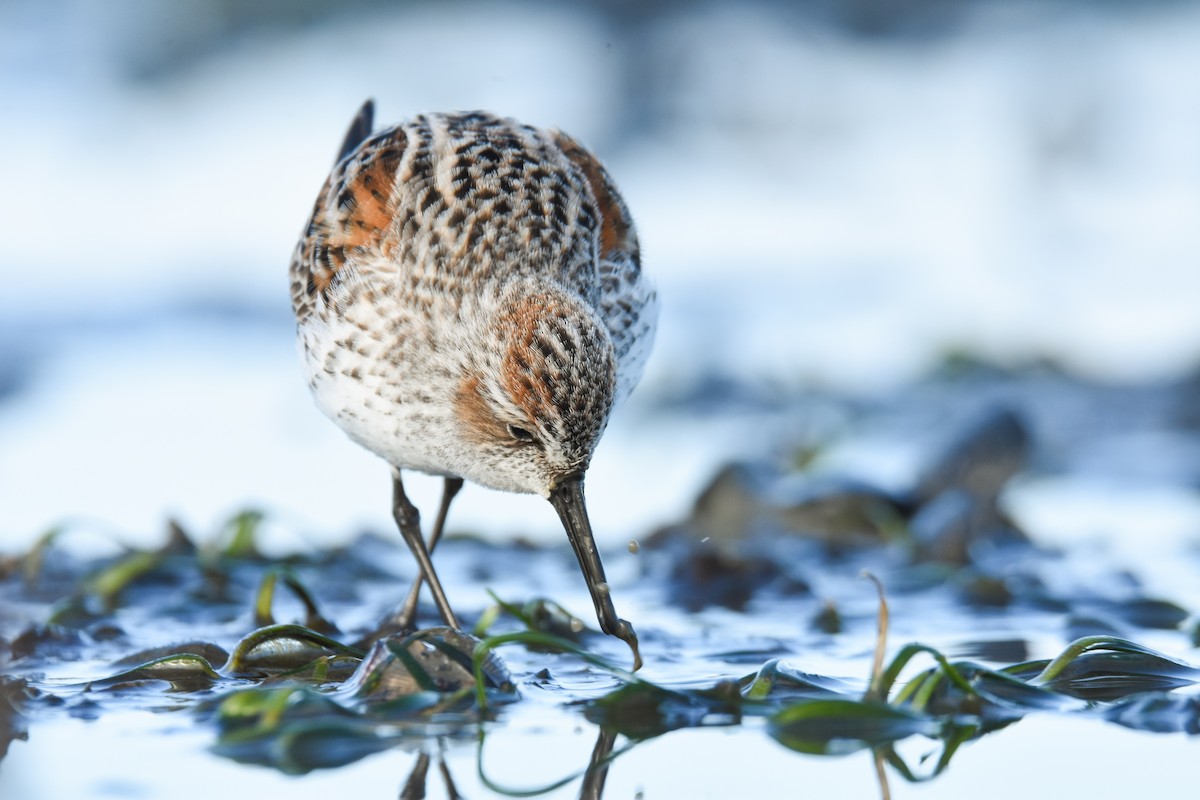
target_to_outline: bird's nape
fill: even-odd
[[[548,498],[560,517],[577,558],[593,601],[599,623],[603,632],[621,639],[630,646],[634,658],[633,671],[637,671],[642,665],[637,636],[631,624],[617,616],[611,597],[603,566],[596,547],[585,505],[583,478],[581,474],[561,480],[553,489]]]

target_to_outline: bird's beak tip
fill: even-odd
[[[562,478],[552,487],[548,498],[559,514],[576,555],[594,603],[603,632],[625,641],[631,648],[634,658],[633,671],[637,671],[642,666],[637,637],[632,625],[617,617],[586,513],[583,489],[583,475],[578,473]]]
[[[633,655],[633,665],[631,671],[635,673],[644,665],[640,653],[637,635],[634,631],[632,625],[626,622],[624,634],[619,637],[629,645]]]

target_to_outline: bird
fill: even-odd
[[[629,644],[636,671],[642,664],[635,628],[616,613],[587,512],[584,490],[586,472],[613,410],[638,384],[653,343],[659,308],[658,293],[643,272],[637,234],[631,213],[606,169],[589,150],[561,130],[536,127],[483,111],[422,114],[374,131],[374,103],[369,99],[354,118],[292,256],[290,289],[299,349],[316,406],[352,439],[384,460],[392,469],[392,516],[419,569],[407,598],[390,619],[396,631],[412,628],[422,581],[427,584],[444,624],[460,628],[431,560],[452,502],[466,480],[499,491],[540,495],[554,506],[579,563],[602,631]],[[419,512],[404,492],[404,470],[443,477],[441,502],[428,541],[422,536]]]

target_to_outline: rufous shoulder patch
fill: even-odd
[[[558,131],[554,133],[555,142],[566,157],[584,173],[597,203],[600,220],[600,256],[609,259],[620,253],[627,253],[636,247],[631,241],[633,225],[628,211],[616,193],[612,183],[603,167],[595,157],[567,134]]]

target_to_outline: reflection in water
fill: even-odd
[[[426,781],[431,758],[428,752],[423,750],[419,755],[416,763],[400,794],[400,800],[423,800],[426,796]],[[460,796],[441,751],[443,745],[439,739],[439,749],[438,766],[445,787],[447,800],[457,800]]]
[[[419,755],[417,761],[412,770],[400,793],[401,800],[419,800],[426,796],[426,781],[430,758],[428,752],[422,751]]]
[[[580,795],[580,800],[599,800],[602,796],[616,735],[603,728],[599,728],[597,738],[581,788]]]
[[[21,708],[27,700],[31,691],[26,680],[22,678],[0,674],[0,763],[7,756],[11,743],[15,740],[27,740],[28,734]],[[7,669],[7,664],[0,662],[0,667]]]
[[[873,752],[872,760],[875,770],[876,777],[879,784],[881,800],[890,800],[891,794],[886,771],[884,765],[884,757],[878,749]]]
[[[617,732],[597,725],[597,737],[586,767],[583,771],[579,796],[580,800],[600,800],[603,796],[604,787],[610,763],[617,757],[631,749],[636,743],[632,742],[621,750],[614,752]],[[572,774],[547,785],[534,788],[515,788],[501,786],[486,776],[483,761],[483,748],[486,737],[481,728],[479,747],[477,753],[477,770],[482,781],[488,788],[504,796],[523,797],[531,797],[547,794],[572,782],[579,777],[579,773]]]

